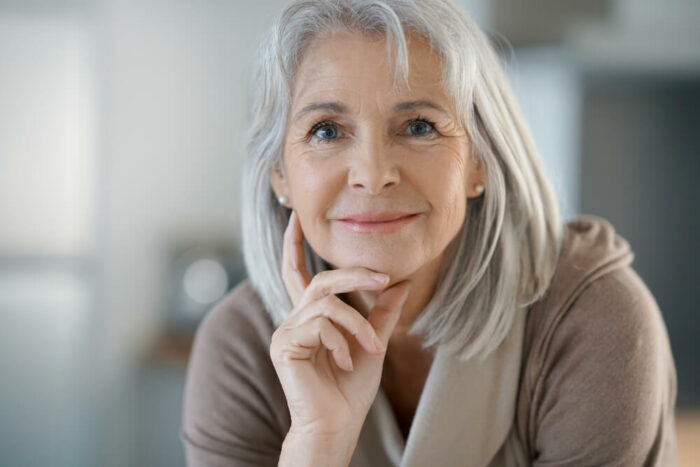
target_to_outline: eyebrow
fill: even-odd
[[[324,102],[318,102],[309,104],[296,113],[292,120],[297,120],[302,116],[313,111],[322,110],[328,111],[340,114],[344,114],[348,112],[348,107],[343,103],[335,101],[328,101]],[[449,114],[441,105],[429,100],[419,100],[417,101],[406,101],[398,103],[393,108],[394,112],[398,112],[408,110],[413,110],[419,108],[430,108],[441,112],[449,116]]]
[[[324,110],[329,111],[340,114],[348,113],[348,109],[346,105],[342,103],[333,101],[326,102],[319,102],[310,104],[304,107],[294,115],[293,120],[297,120],[302,116],[308,113],[319,110]]]
[[[409,101],[397,103],[394,107],[394,112],[398,112],[406,110],[412,110],[418,108],[430,108],[441,112],[449,116],[449,114],[443,107],[436,103],[432,101],[428,100],[419,100],[417,101]]]

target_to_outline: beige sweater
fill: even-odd
[[[487,365],[459,362],[438,349],[416,411],[408,440],[404,439],[381,387],[364,424],[350,466],[592,466],[676,466],[675,416],[676,374],[665,324],[652,294],[631,267],[634,256],[627,241],[618,235],[604,218],[582,215],[566,224],[563,249],[554,277],[546,295],[516,319],[509,336]],[[275,466],[291,420],[284,395],[268,354],[273,325],[250,281],[243,281],[209,312],[198,329],[189,363],[180,436],[190,466]]]

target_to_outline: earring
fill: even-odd
[[[280,196],[278,199],[278,201],[281,205],[286,206],[286,202],[287,204],[289,200],[288,199],[286,196]]]
[[[480,185],[476,185],[475,190],[476,188],[477,193],[482,194],[485,188],[483,185],[479,184]]]

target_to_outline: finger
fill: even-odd
[[[323,317],[331,321],[336,327],[340,326],[350,334],[370,353],[382,353],[385,349],[375,330],[367,319],[363,317],[359,311],[344,302],[334,295],[329,295],[307,306],[290,318],[290,326],[298,326],[305,322]]]
[[[348,371],[352,371],[352,362],[349,344],[346,339],[338,329],[327,319],[323,317],[311,320],[293,328],[287,336],[290,348],[296,351],[289,354],[292,359],[310,359],[315,352],[322,346],[330,351],[336,364],[340,367]]]
[[[294,209],[290,216],[289,222],[284,234],[283,248],[282,277],[293,305],[296,307],[304,291],[311,281],[311,278],[306,269],[303,242],[303,232],[296,212]]]
[[[299,302],[299,306],[303,307],[326,296],[349,292],[356,290],[361,290],[380,289],[385,288],[389,281],[389,276],[385,274],[379,273],[363,267],[356,267],[352,268],[347,268],[322,271],[314,276],[310,283],[305,289]]]
[[[382,343],[386,348],[390,337],[401,315],[401,312],[409,294],[412,284],[408,281],[403,281],[387,289],[380,294],[369,314],[368,319]]]

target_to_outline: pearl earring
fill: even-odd
[[[278,202],[283,205],[287,205],[285,204],[289,201],[287,197],[285,196],[281,196],[278,198]]]
[[[483,185],[479,184],[480,185],[476,185],[475,190],[476,188],[477,193],[482,194],[484,190],[485,189]]]

